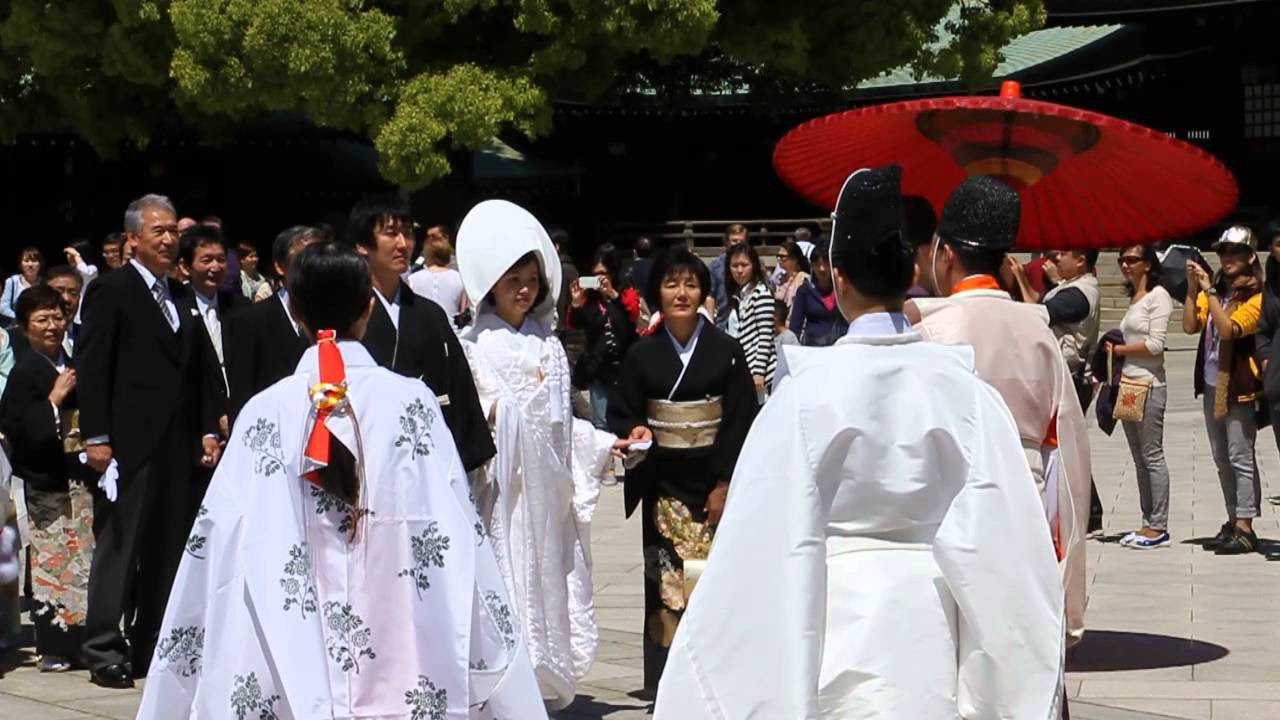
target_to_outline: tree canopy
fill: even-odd
[[[999,49],[1014,37],[1039,27],[1045,19],[1041,0],[437,0],[0,0],[0,141],[28,131],[73,130],[106,154],[125,140],[143,144],[155,133],[184,126],[214,137],[246,121],[276,113],[302,114],[318,125],[362,134],[375,144],[385,177],[408,188],[419,188],[449,172],[449,151],[483,146],[501,132],[513,130],[532,137],[548,131],[555,99],[599,100],[640,93],[668,102],[726,88],[745,93],[801,87],[836,94],[888,69],[908,64],[917,72],[975,81],[989,76],[1000,60]]]

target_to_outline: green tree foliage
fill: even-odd
[[[105,153],[126,139],[140,144],[164,130],[190,126],[211,134],[272,112],[300,113],[320,125],[360,133],[374,141],[387,179],[416,189],[447,173],[450,150],[479,147],[508,128],[532,136],[549,130],[553,99],[611,99],[641,93],[658,102],[680,102],[699,92],[838,93],[888,69],[909,63],[918,72],[972,80],[987,77],[1000,60],[999,49],[1013,37],[1041,26],[1045,16],[1039,0],[427,0],[0,0],[0,140],[31,130],[74,129]]]

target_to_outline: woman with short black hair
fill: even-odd
[[[636,442],[653,442],[644,460],[626,473],[624,490],[627,516],[643,506],[642,533],[645,583],[644,658],[644,687],[656,687],[696,573],[707,556],[713,531],[723,513],[731,475],[758,406],[750,367],[741,347],[699,312],[712,284],[706,264],[682,247],[659,256],[651,272],[645,298],[650,307],[661,310],[662,324],[657,331],[634,344],[623,362],[620,377],[609,403],[609,426],[616,434]]]
[[[0,401],[0,428],[10,442],[14,475],[23,479],[31,534],[32,617],[41,672],[59,672],[71,669],[79,660],[94,542],[93,528],[94,474],[77,457],[83,450],[75,388],[76,374],[62,346],[68,320],[60,293],[49,286],[38,285],[23,292],[16,303],[17,325],[28,339],[31,348],[15,365]]]

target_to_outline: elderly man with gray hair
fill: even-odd
[[[144,676],[156,643],[165,605],[200,499],[193,496],[191,479],[195,466],[214,467],[219,456],[217,402],[208,396],[198,344],[198,322],[190,289],[167,279],[178,253],[178,220],[172,203],[161,195],[147,195],[130,203],[124,217],[124,231],[136,254],[118,271],[104,275],[90,286],[83,304],[83,326],[76,353],[77,391],[80,409],[79,428],[88,465],[103,476],[95,503],[95,549],[90,574],[84,652],[93,683],[110,688],[132,687],[134,675]]]

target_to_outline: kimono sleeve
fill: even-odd
[[[239,442],[232,442],[215,474],[185,545],[183,558],[174,582],[148,676],[138,719],[191,716],[202,687],[202,672],[205,665],[213,666],[220,662],[219,658],[206,654],[206,635],[212,648],[217,634],[252,632],[252,628],[228,626],[226,617],[234,617],[234,607],[244,602],[242,542],[244,534],[245,517],[239,499],[244,491],[243,479],[254,477],[252,453]]]
[[[469,471],[480,467],[494,456],[496,450],[491,436],[488,432],[487,418],[489,406],[484,403],[471,367],[472,359],[462,346],[447,316],[432,303],[428,303],[431,307],[433,320],[437,327],[437,335],[443,338],[448,366],[448,406],[445,410],[451,428],[457,428],[458,432],[453,432],[464,467]]]
[[[716,439],[716,444],[711,461],[711,470],[717,481],[728,480],[733,474],[759,407],[754,384],[744,352],[734,343],[732,359],[725,371],[727,375],[724,386],[722,423]]]
[[[619,379],[614,385],[609,395],[606,412],[609,429],[620,437],[628,437],[633,429],[646,423],[646,389],[642,367],[649,342],[642,342],[634,345],[628,350],[621,365]]]
[[[450,457],[450,479],[461,513],[473,528],[475,540],[471,628],[468,658],[469,715],[472,720],[496,720],[500,718],[518,720],[545,720],[546,712],[523,638],[513,618],[506,587],[487,533],[468,491],[468,476],[454,447],[447,447]],[[450,437],[443,426],[432,431],[435,437]],[[443,420],[437,418],[436,422],[443,425]]]
[[[496,404],[501,394],[495,379],[491,377],[483,358],[481,351],[475,341],[460,341],[460,346],[463,351],[464,358],[473,375],[472,387],[476,390],[476,402],[481,412],[481,417],[486,419],[490,424],[495,416]],[[486,429],[492,433],[491,427],[487,425]]]
[[[22,466],[22,457],[46,458],[51,454],[56,455],[62,451],[58,412],[48,398],[48,388],[42,388],[37,378],[24,365],[13,373],[0,398],[0,428],[14,448],[13,452]],[[30,486],[44,491],[66,490],[65,477],[50,478],[43,474],[39,477],[23,477]]]
[[[976,392],[978,424],[970,451],[970,464],[965,484],[952,502],[935,537],[933,554],[957,606],[958,709],[960,718],[1013,718],[1038,720],[1051,717],[1060,696],[1065,647],[1063,598],[1053,545],[1044,520],[1044,511],[1023,452],[1013,420],[993,389],[983,386]]]
[[[788,383],[767,403],[747,441],[726,502],[726,512],[716,534],[708,562],[678,628],[658,690],[655,712],[656,720],[688,720],[738,718],[779,718],[816,720],[827,588],[824,503],[797,414],[797,383]]]

